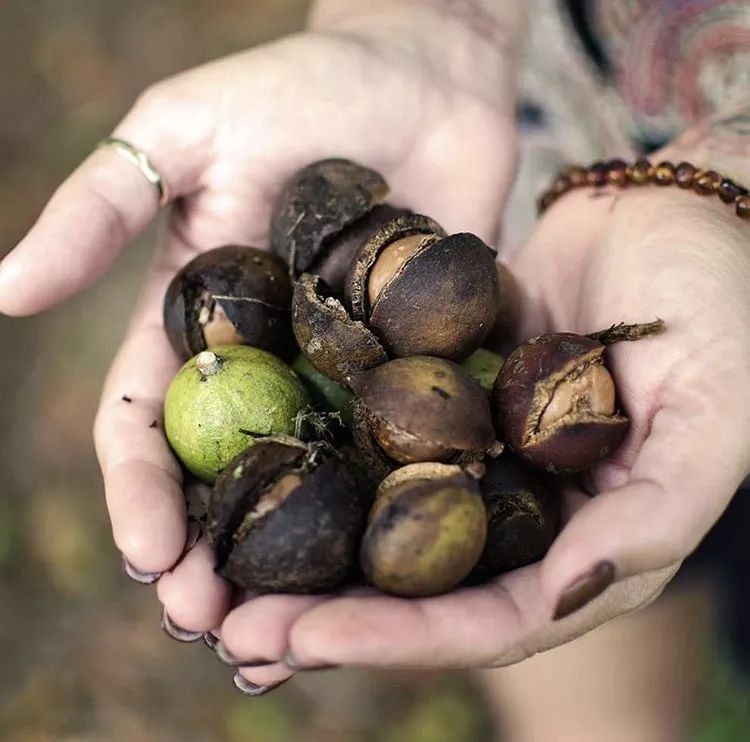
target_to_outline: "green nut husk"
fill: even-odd
[[[496,353],[485,348],[479,348],[460,364],[482,387],[488,394],[492,391],[493,385],[503,363],[503,358]]]
[[[220,346],[196,356],[185,364],[172,381],[165,399],[165,431],[172,448],[187,469],[205,482],[211,483],[225,466],[236,456],[254,443],[256,437],[276,434],[294,434],[299,414],[309,401],[301,381],[285,363],[268,352],[247,346]]]
[[[299,353],[293,362],[292,368],[301,379],[309,393],[313,403],[318,409],[340,415],[342,424],[349,429],[353,422],[353,395],[350,390],[332,380],[316,369],[304,354]]]

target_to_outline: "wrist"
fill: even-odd
[[[526,4],[517,0],[499,3],[494,0],[469,0],[463,3],[454,3],[449,0],[382,0],[376,4],[353,2],[349,0],[318,0],[310,15],[308,26],[313,31],[355,37],[376,45],[387,53],[419,63],[442,84],[447,84],[483,99],[512,116],[515,103],[516,67],[526,28]]]

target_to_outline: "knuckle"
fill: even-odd
[[[149,86],[142,91],[137,97],[133,105],[132,110],[136,112],[147,113],[159,108],[163,105],[167,97],[167,83],[160,81]]]

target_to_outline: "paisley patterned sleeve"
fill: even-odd
[[[666,141],[692,124],[721,109],[725,110],[750,99],[750,3],[745,0],[594,0],[590,0],[588,16],[594,33],[606,57],[614,85],[632,119],[633,133],[639,139],[653,142]]]

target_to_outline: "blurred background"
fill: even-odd
[[[102,379],[122,335],[150,249],[148,234],[125,253],[116,269],[93,290],[52,313],[29,320],[0,319],[1,366],[0,452],[0,737],[3,742],[135,740],[161,741],[296,742],[469,742],[492,739],[490,715],[479,685],[463,673],[386,673],[340,672],[310,674],[261,699],[247,700],[232,689],[231,674],[204,645],[178,645],[159,630],[159,607],[152,591],[123,578],[110,532],[90,433]],[[132,0],[122,3],[76,0],[9,1],[0,4],[0,210],[0,254],[11,248],[29,227],[54,188],[113,126],[144,87],[166,75],[302,27],[307,4],[304,0]],[[738,742],[750,739],[747,701],[728,664],[716,657],[707,663],[705,702],[696,712],[694,742]]]

